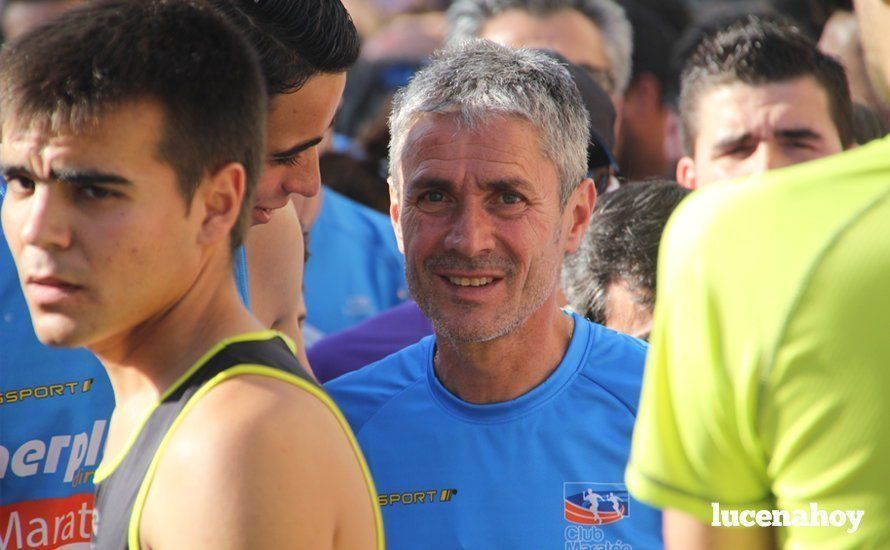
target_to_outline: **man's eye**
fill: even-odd
[[[445,194],[439,191],[429,191],[424,195],[423,199],[429,202],[441,202],[445,200]]]
[[[522,197],[514,193],[504,193],[500,196],[502,203],[511,205],[518,204],[522,201]]]
[[[35,187],[35,182],[29,178],[21,176],[12,176],[7,178],[6,179],[6,187],[8,191],[18,193],[32,193]]]
[[[301,160],[299,155],[295,155],[290,157],[276,158],[271,159],[275,165],[284,166],[294,167],[299,165]]]
[[[117,196],[117,193],[103,187],[92,185],[79,185],[75,187],[77,194],[90,199],[103,199]]]

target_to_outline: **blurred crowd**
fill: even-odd
[[[56,222],[36,220],[51,201],[28,207],[43,180],[64,180],[50,160],[22,154],[23,116],[45,116],[54,135],[64,135],[84,104],[105,125],[103,106],[155,98],[198,112],[161,88],[191,66],[156,68],[147,54],[141,74],[159,86],[114,88],[132,51],[206,47],[178,36],[163,14],[176,0],[147,0],[144,27],[114,18],[113,0],[5,0],[0,13],[5,55],[0,61],[4,225],[0,269],[0,548],[53,548],[94,539],[93,506],[102,509],[102,548],[143,546],[302,547],[383,547],[404,548],[769,548],[880,548],[890,544],[886,427],[879,395],[887,326],[887,240],[880,237],[890,175],[887,42],[878,26],[890,23],[888,2],[861,0],[877,23],[870,29],[860,6],[844,0],[310,0],[207,0],[251,49],[230,81],[210,70],[205,78],[227,90],[260,74],[266,94],[263,150],[244,156],[247,205],[227,219],[234,259],[219,260],[221,281],[232,275],[241,301],[229,304],[222,289],[188,322],[146,330],[184,302],[215,268],[216,254],[164,276],[181,243],[165,243],[121,275],[144,274],[108,299],[137,316],[153,290],[168,300],[141,318],[112,317],[102,337],[131,321],[119,342],[63,335],[29,291],[27,266],[57,266],[53,251],[77,245],[47,237]],[[200,397],[227,373],[157,367],[146,343],[190,364],[230,332],[241,306],[251,311],[250,322],[281,335],[297,367],[267,351],[236,351],[300,376],[293,384],[326,403],[325,412],[281,409],[281,423],[299,418],[349,437],[319,444],[319,459],[290,485],[281,464],[231,460],[232,468],[270,479],[256,508],[277,522],[291,501],[279,494],[312,484],[304,528],[259,528],[253,540],[201,538],[202,502],[179,496],[188,482],[164,469],[160,450],[191,406],[188,383]],[[794,511],[815,503],[829,511],[865,510],[850,526],[731,532],[709,530],[726,520],[711,503],[737,509]],[[220,144],[206,128],[161,150],[177,169]],[[277,414],[275,396],[242,388],[254,427]],[[94,224],[111,241],[128,235],[71,199],[65,219]],[[290,458],[291,447],[272,437],[238,444]],[[226,402],[181,433],[210,434],[211,418],[239,408]],[[201,453],[170,444],[190,469],[203,470]],[[371,504],[340,509],[319,494],[339,503],[371,490]],[[123,265],[137,257],[135,239],[130,256],[121,248],[100,265]],[[44,43],[84,41],[59,53],[57,71]],[[156,469],[158,482],[173,497],[145,497]],[[86,185],[110,183],[97,170],[85,171]],[[151,127],[148,117],[139,124],[120,119],[108,128]],[[122,30],[102,35],[99,14]],[[175,414],[161,410],[171,397],[179,400]]]

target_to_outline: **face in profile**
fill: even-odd
[[[723,180],[746,176],[819,158],[840,152],[843,148],[837,127],[831,117],[828,95],[813,77],[805,77],[786,81],[755,86],[739,83],[734,83],[707,90],[701,95],[695,115],[697,126],[693,157],[684,157],[677,166],[677,180],[685,186],[694,188]]]
[[[513,118],[491,118],[472,131],[459,127],[452,117],[445,115],[425,115],[412,127],[406,139],[391,214],[405,256],[408,285],[414,299],[433,322],[438,333],[457,341],[474,342],[488,341],[511,333],[546,303],[554,304],[561,261],[566,252],[577,248],[580,232],[573,226],[572,205],[560,209],[559,184],[556,168],[541,152],[536,131],[526,122]]]
[[[253,224],[268,223],[274,211],[287,205],[292,195],[313,196],[319,192],[320,182],[317,147],[332,123],[345,85],[346,73],[315,75],[296,91],[277,95],[270,100],[269,113],[267,120],[266,162],[255,192],[251,219]]]
[[[2,207],[2,226],[15,260],[37,336],[46,344],[67,346],[98,346],[119,337],[176,303],[192,284],[204,260],[199,245],[202,207],[188,208],[173,168],[157,159],[158,144],[163,133],[164,111],[154,102],[140,101],[116,107],[100,117],[98,124],[81,133],[53,132],[8,118],[2,128],[4,138],[0,149],[8,191]]]

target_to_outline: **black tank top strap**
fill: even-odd
[[[259,365],[272,368],[298,377],[315,386],[319,386],[296,359],[290,346],[280,334],[270,331],[224,341],[221,348],[191,370],[191,374],[168,391],[146,421],[127,452],[111,473],[97,482],[96,489],[93,548],[100,550],[119,550],[128,548],[129,529],[138,529],[138,525],[130,526],[135,502],[154,458],[171,427],[190,400],[201,387],[223,372],[239,365]]]

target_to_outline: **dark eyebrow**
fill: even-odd
[[[300,143],[284,151],[273,153],[269,156],[273,159],[286,159],[295,156],[304,151],[319,144],[323,138],[319,136]]]
[[[50,179],[66,183],[82,186],[102,184],[111,184],[132,185],[131,181],[117,174],[105,173],[93,170],[64,169],[59,171],[53,170],[50,173]],[[27,168],[23,166],[9,165],[3,165],[2,170],[3,176],[8,179],[20,176],[25,176],[31,179],[37,180],[38,178]]]
[[[818,140],[822,138],[822,136],[816,132],[808,128],[790,128],[788,129],[782,129],[775,132],[775,136],[780,139],[799,140]]]
[[[752,139],[752,135],[749,133],[745,133],[740,135],[732,135],[718,140],[714,145],[714,149],[721,151],[732,149]]]

